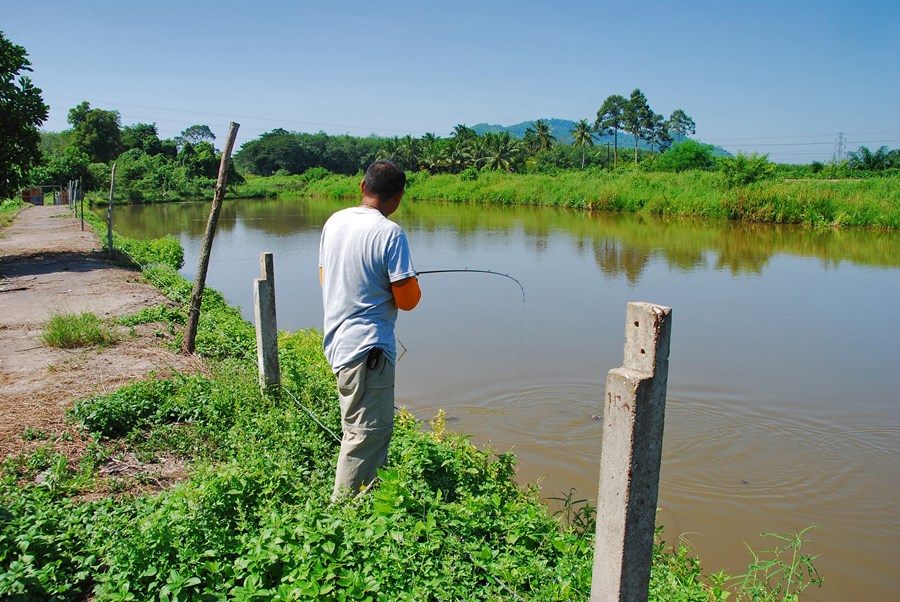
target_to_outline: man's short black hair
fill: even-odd
[[[406,183],[406,176],[404,171],[400,169],[392,162],[388,160],[378,160],[373,163],[367,168],[364,180],[366,193],[376,197],[382,202],[386,202],[393,198],[396,194],[403,191]]]

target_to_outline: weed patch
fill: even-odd
[[[78,314],[59,314],[52,317],[46,325],[42,335],[43,342],[48,346],[66,349],[71,349],[96,345],[101,346],[111,345],[117,342],[120,337],[113,327],[109,324],[100,320],[96,315],[90,312]]]

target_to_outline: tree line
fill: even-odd
[[[214,187],[221,155],[214,147],[215,135],[207,125],[191,125],[173,139],[160,139],[155,123],[139,123],[122,126],[119,111],[93,108],[86,101],[69,110],[67,121],[71,128],[60,132],[44,133],[41,138],[42,161],[31,170],[30,179],[33,184],[50,184],[63,185],[70,180],[80,179],[87,190],[103,188],[109,183],[111,164],[117,163],[117,191],[127,200],[139,201],[148,198],[168,200],[193,198],[207,194]],[[242,178],[232,169],[230,180],[236,184]]]
[[[627,167],[658,170],[717,169],[729,162],[714,157],[714,148],[689,138],[697,131],[695,121],[682,109],[676,109],[666,118],[653,110],[641,89],[634,89],[628,98],[613,94],[604,100],[593,119],[581,119],[567,132],[554,132],[547,120],[535,120],[520,139],[507,131],[479,133],[474,129],[459,123],[446,139],[429,132],[421,137],[362,137],[272,130],[249,142],[236,153],[228,183],[239,184],[242,172],[258,175],[301,174],[314,167],[345,175],[356,174],[377,158],[389,158],[406,170],[456,174],[488,170],[523,173],[553,173],[559,170]],[[160,139],[155,123],[139,123],[123,126],[118,111],[95,108],[85,101],[68,110],[69,129],[59,132],[40,132],[50,110],[27,74],[32,70],[24,48],[12,43],[0,31],[0,198],[13,198],[25,185],[62,185],[79,178],[86,190],[107,187],[112,162],[117,163],[117,191],[127,200],[196,198],[208,195],[214,187],[220,156],[214,146],[215,136],[207,125],[192,125],[172,139]],[[880,173],[900,169],[900,150],[883,147],[874,152],[863,146],[839,166],[814,163],[808,169],[838,176],[854,170]],[[749,156],[735,162],[736,166],[755,165],[754,173],[769,173],[766,156]],[[634,152],[619,156],[619,132],[629,133],[634,141]],[[597,148],[597,139],[612,136],[612,149]]]

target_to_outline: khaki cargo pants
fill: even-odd
[[[332,501],[343,494],[357,495],[363,486],[369,486],[377,476],[377,470],[386,463],[389,444],[393,430],[394,404],[395,366],[385,358],[383,354],[379,354],[374,369],[367,366],[369,358],[368,354],[338,371],[337,380],[342,420],[343,434],[336,472]]]

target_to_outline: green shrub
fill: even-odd
[[[734,157],[724,157],[719,159],[719,165],[724,178],[725,185],[730,188],[745,186],[771,176],[775,169],[774,165],[768,162],[768,155],[759,155],[755,152],[749,155],[740,152]]]
[[[714,147],[710,145],[705,145],[693,140],[685,140],[674,145],[664,153],[658,156],[652,164],[653,169],[659,171],[672,171],[679,172],[689,170],[708,170],[715,166],[713,155]]]

